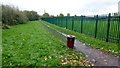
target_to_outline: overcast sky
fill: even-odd
[[[120,1],[120,0],[0,0],[1,1],[3,1],[0,3],[11,5],[17,6],[20,10],[32,10],[37,11],[41,16],[44,12],[44,10],[51,15],[56,15],[62,13],[65,15],[68,13],[70,13],[70,15],[86,15],[101,14],[105,14],[109,13],[118,12],[118,1]]]

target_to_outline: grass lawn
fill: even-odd
[[[2,66],[2,29],[0,27],[0,66]]]
[[[2,47],[3,51],[2,56],[2,60],[3,66],[89,66],[91,65],[90,62],[85,60],[85,57],[86,55],[78,51],[74,51],[74,50],[68,48],[64,42],[63,44],[63,41],[51,34],[45,26],[38,21],[31,21],[26,24],[22,24],[13,26],[12,25],[10,29],[3,29],[2,36]]]
[[[118,47],[119,44],[114,43],[110,43],[103,41],[102,41],[98,39],[96,39],[92,37],[88,36],[84,34],[81,34],[77,32],[75,32],[71,30],[60,27],[49,23],[44,21],[44,23],[45,23],[58,30],[59,31],[64,33],[67,34],[75,35],[77,38],[79,40],[84,43],[88,46],[92,47],[93,48],[99,49],[105,52],[106,53],[107,52],[109,54],[113,54],[119,56],[120,56],[119,50],[120,51]]]

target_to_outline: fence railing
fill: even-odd
[[[49,22],[52,24],[54,24],[64,28],[68,29],[81,33],[91,36],[95,38],[97,38],[107,42],[119,43],[120,41],[120,15],[118,14],[113,13],[115,14],[108,13],[110,14],[102,15],[86,16],[73,16],[57,17],[43,17],[42,20]]]

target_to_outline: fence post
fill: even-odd
[[[98,15],[97,14],[95,20],[96,18],[95,30],[95,36],[94,36],[96,39],[97,34],[98,22]]]
[[[108,42],[109,38],[110,24],[111,14],[110,12],[108,18],[107,30],[106,38],[106,42]]]
[[[56,19],[56,25],[58,26],[57,16]]]
[[[120,32],[120,26],[119,28],[120,24],[120,14],[119,12],[118,19],[118,38],[117,43],[120,44],[120,35],[119,30]]]
[[[56,26],[56,17],[54,17],[54,20]]]
[[[62,16],[61,21],[62,26],[60,27],[63,27],[63,18]]]
[[[61,17],[59,17],[59,25],[61,28]]]
[[[59,27],[59,23],[58,25],[59,21],[58,19],[59,19],[57,16],[57,24]]]
[[[68,23],[67,20],[67,15],[66,17],[66,30],[67,28]]]
[[[61,19],[61,28],[63,24],[62,23],[62,16]]]
[[[51,20],[54,25],[54,19],[55,18],[51,17],[52,20]]]
[[[58,26],[60,26],[60,16],[58,19]]]
[[[52,21],[51,16],[50,19],[50,23],[53,24]]]
[[[60,17],[60,27],[62,27],[62,17]]]
[[[63,26],[63,20],[64,18],[62,16],[62,28]]]
[[[81,14],[81,32],[82,34],[83,26],[83,16]]]
[[[72,30],[74,30],[74,15],[72,18]]]

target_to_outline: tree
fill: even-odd
[[[60,17],[64,17],[64,16],[61,12],[59,16]]]
[[[14,7],[15,6],[3,5],[2,6],[2,20],[3,24],[12,25],[23,23],[25,23],[29,20],[28,19],[26,15],[24,15],[22,11],[19,11],[19,9]]]
[[[70,16],[70,13],[67,13],[67,16]]]
[[[39,18],[39,14],[38,16],[37,12],[33,11],[21,11],[17,8],[13,6],[7,5],[1,5],[0,7],[2,7],[2,11],[1,9],[0,12],[2,12],[2,19],[3,25],[10,25],[23,24],[27,22],[28,20],[33,21],[34,20],[38,20]]]
[[[77,17],[76,13],[74,16]]]
[[[48,17],[51,16],[47,13],[44,13],[43,16],[44,17]]]
[[[59,17],[59,15],[55,16],[58,17]]]
[[[39,19],[39,14],[38,16],[37,12],[33,11],[29,11],[25,10],[24,12],[30,21],[37,20]]]

